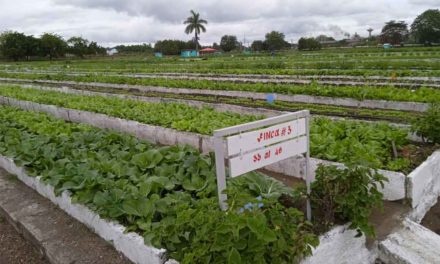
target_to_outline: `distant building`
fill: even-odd
[[[186,58],[190,58],[197,57],[199,56],[199,52],[196,50],[189,49],[187,50],[182,50],[181,53],[181,57]]]
[[[216,53],[217,51],[217,49],[211,48],[205,48],[200,50],[200,55],[211,54]]]
[[[118,50],[114,48],[107,50],[107,55],[112,56],[118,53]]]

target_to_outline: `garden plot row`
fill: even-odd
[[[315,255],[304,262],[305,263],[320,263],[325,258],[339,261],[345,257],[344,261],[352,261],[355,259],[359,261],[359,263],[370,263],[375,255],[368,252],[365,246],[365,238],[358,239],[354,238],[355,232],[347,230],[347,226],[343,227],[338,227],[326,234],[320,239],[323,245],[314,250]],[[76,206],[71,210],[78,215],[80,219],[84,219],[100,223],[100,226],[95,226],[98,232],[103,230],[109,239],[113,238],[115,230],[116,228],[116,235],[118,235],[118,239],[114,240],[116,244],[123,242],[124,243],[126,251],[131,242],[126,240],[135,240],[136,247],[131,248],[130,252],[132,256],[137,254],[138,250],[146,250],[139,245],[139,241],[143,241],[132,234],[127,237],[131,239],[128,239],[121,234],[121,227],[118,227],[113,224],[103,223],[91,213],[80,206]],[[440,173],[435,168],[439,163],[435,161],[440,157],[440,153],[436,153],[416,170],[410,175],[410,179],[419,179],[408,181],[413,184],[410,190],[416,190],[414,183],[418,183],[421,178],[425,179],[423,185],[417,186],[420,195],[421,195],[422,200],[424,195],[429,192],[420,192],[420,190],[426,190],[426,188],[433,188],[432,182],[426,181],[426,179],[433,180],[435,181],[438,177],[435,173]],[[63,130],[62,124],[58,122],[52,125],[52,130],[44,126],[44,120],[36,120],[31,117],[30,118],[28,113],[22,114],[21,115],[14,110],[15,112],[9,116],[8,121],[19,120],[17,124],[8,126],[17,128],[20,126],[27,126],[29,129],[38,130],[42,133],[53,133],[58,135],[59,133],[66,134]],[[14,102],[22,107],[30,106],[31,109],[39,110],[44,109],[51,109],[49,112],[66,116],[66,113],[62,113],[62,109],[55,109],[51,107],[48,108],[40,105],[40,109],[38,105],[33,105],[31,106],[25,102]],[[58,180],[51,182],[55,182],[58,184],[58,188],[71,191],[78,195],[79,191],[76,189],[75,184],[81,184],[81,179],[77,178],[75,183],[64,184]],[[41,166],[36,167],[28,166],[33,164],[25,161],[34,155],[31,154],[27,148],[26,151],[19,155],[15,156],[18,161],[22,162],[24,161],[28,168],[35,168],[31,171],[37,171]],[[148,248],[144,253],[148,255],[154,253],[159,255],[147,258],[161,261],[163,260],[163,251],[151,249]],[[96,147],[97,139],[92,137],[84,143],[88,142]],[[88,121],[97,125],[99,120],[93,120],[92,115],[86,118]],[[69,196],[63,195],[61,199],[62,200],[70,202]],[[53,177],[52,174],[44,174],[42,179],[47,178]],[[348,243],[352,246],[348,249],[340,246]],[[35,153],[39,153],[39,155],[46,153],[52,153],[50,152],[35,152],[37,149],[31,149]],[[75,139],[81,141],[81,137],[77,135],[72,135]],[[114,153],[114,146],[107,147]],[[68,149],[75,149],[75,147],[69,146],[64,147]],[[418,200],[413,200],[413,204],[417,206]],[[16,144],[16,140],[11,140],[11,144]],[[141,259],[145,260],[145,255],[141,255]],[[115,140],[112,136],[112,144],[114,145]],[[426,172],[432,173],[428,178]],[[99,146],[107,146],[107,142]],[[131,209],[126,213],[130,212],[136,215]],[[31,124],[33,120],[38,125]],[[91,134],[87,134],[86,137],[91,137]],[[400,186],[401,191],[405,186]],[[67,144],[63,140],[62,145]],[[103,156],[103,160],[109,158]],[[76,130],[69,130],[75,133]],[[109,164],[112,162],[110,161],[106,160]],[[84,171],[80,174],[84,176]],[[50,192],[52,197],[54,197],[52,192]],[[218,219],[216,219],[216,224],[218,224]],[[59,152],[64,153],[63,149]],[[76,111],[70,111],[71,114]],[[62,163],[59,165],[65,167]],[[110,230],[110,234],[106,231]],[[129,210],[124,207],[124,210]],[[108,123],[108,120],[104,121]],[[67,132],[68,135],[71,132]],[[58,146],[52,146],[56,148]],[[62,180],[68,180],[67,178]],[[429,193],[433,195],[435,193]],[[208,212],[212,214],[214,212]],[[154,261],[149,263],[155,263]],[[2,150],[5,148],[0,148]],[[23,120],[23,116],[25,116]],[[92,222],[91,226],[93,226]]]
[[[333,97],[351,98],[359,100],[381,100],[411,102],[433,102],[440,101],[440,90],[433,88],[421,88],[412,90],[393,87],[350,86],[326,86],[313,83],[309,85],[297,85],[262,83],[246,83],[220,82],[204,80],[184,80],[161,78],[138,78],[119,76],[91,75],[77,76],[70,76],[63,74],[49,74],[51,75],[28,73],[12,73],[0,72],[0,76],[6,78],[27,79],[38,80],[45,79],[63,81],[92,82],[101,82],[105,83],[138,85],[151,86],[158,86],[174,88],[186,88],[206,90],[243,91],[273,93],[288,95],[307,95]]]
[[[74,85],[68,85],[64,84],[60,86],[66,89],[84,91],[92,91],[110,94],[125,95],[132,95],[144,97],[161,98],[168,100],[180,100],[203,103],[207,103],[217,105],[222,104],[227,105],[231,105],[253,109],[257,108],[264,109],[271,111],[278,111],[286,112],[299,111],[303,109],[309,109],[310,112],[315,115],[363,120],[370,121],[384,121],[398,123],[408,124],[422,116],[424,112],[413,112],[394,110],[388,110],[361,108],[346,107],[340,106],[286,102],[278,100],[272,103],[268,103],[267,100],[257,100],[250,98],[236,98],[228,96],[217,96],[186,94],[163,93],[151,92],[143,92],[136,89],[129,90],[125,89],[106,87],[97,87]],[[60,85],[49,83],[39,84],[32,82],[17,82],[16,80],[10,82],[2,81],[6,83],[14,84],[18,83],[22,85],[37,87],[48,87],[59,88]]]
[[[73,87],[71,88],[67,86],[58,87],[54,86],[46,86],[27,84],[25,84],[18,87],[26,89],[26,88],[38,90],[49,91],[71,94],[92,96],[111,97],[141,101],[149,103],[171,103],[184,104],[201,109],[206,108],[211,108],[219,112],[231,112],[238,113],[241,115],[250,115],[270,117],[281,115],[288,112],[284,111],[274,110],[257,107],[253,108],[237,105],[204,102],[202,101],[173,98],[144,96],[133,95],[124,93],[115,93],[86,90]],[[403,125],[402,123],[401,127],[408,127],[408,125]],[[0,87],[7,85],[0,83]],[[332,117],[336,119],[338,117]]]
[[[344,49],[336,49],[330,50],[332,49],[323,50],[318,53],[302,53],[301,55],[305,57],[333,57],[337,56],[338,57],[342,55],[347,57],[352,56],[368,56],[366,57],[375,56],[381,57],[390,56],[425,56],[423,55],[431,56],[440,55],[439,48],[429,48],[425,50],[418,48],[411,48],[403,50],[401,49],[389,50],[385,51],[381,48],[371,52],[371,49],[366,49],[362,50],[356,49],[350,50]]]
[[[274,79],[279,80],[296,80],[301,79],[324,80],[332,80],[336,81],[340,80],[345,81],[365,81],[372,82],[370,81],[399,82],[413,82],[421,84],[429,83],[434,84],[440,84],[440,77],[398,77],[368,76],[364,76],[328,75],[278,75],[256,74],[225,74],[193,73],[189,72],[185,73],[175,73],[171,72],[167,73],[165,72],[163,73],[137,73],[140,75],[146,75],[162,77],[162,76],[169,77],[167,76],[177,77],[181,76],[202,77],[209,77],[238,78],[259,79],[270,80]],[[100,74],[104,72],[85,71],[84,73]],[[62,71],[52,71],[52,73],[62,73]]]
[[[277,75],[273,77],[266,78],[265,76],[257,75],[225,75],[203,74],[179,74],[165,73],[159,74],[133,73],[127,74],[122,73],[98,72],[85,72],[41,71],[5,71],[5,73],[16,74],[24,74],[28,73],[52,75],[57,74],[61,74],[69,76],[89,76],[90,74],[97,75],[116,77],[143,78],[148,78],[152,79],[161,78],[184,80],[197,80],[218,81],[236,83],[254,83],[287,84],[309,85],[313,83],[321,85],[344,86],[363,86],[380,87],[387,86],[403,88],[418,88],[423,87],[440,88],[440,82],[432,83],[438,79],[429,79],[429,81],[421,82],[414,82],[416,79],[407,79],[413,82],[403,82],[394,80],[391,78],[368,78],[369,81],[362,80],[361,78],[350,78],[347,76],[344,78],[334,78],[336,77],[327,78],[322,76],[308,79],[296,77],[297,78],[288,78],[288,76],[281,76]]]
[[[238,113],[241,115],[259,115],[267,117],[271,117],[281,115],[292,111],[282,110],[278,110],[255,106],[256,107],[252,107],[232,104],[190,99],[186,99],[179,97],[161,97],[160,94],[154,94],[134,95],[137,93],[118,93],[120,90],[99,90],[81,89],[81,87],[73,86],[69,87],[65,86],[60,87],[56,86],[47,86],[27,84],[21,84],[19,88],[27,88],[46,91],[51,91],[71,94],[108,97],[115,97],[123,99],[129,99],[151,103],[173,103],[184,104],[199,108],[199,109],[208,107],[220,112],[231,112]],[[334,120],[343,120],[347,118],[337,116],[316,114],[315,117],[325,117]],[[407,129],[411,127],[407,124],[389,122],[390,125]],[[422,140],[416,135],[410,132],[409,137],[412,141],[422,142]],[[362,120],[365,122],[378,122],[376,121]],[[359,119],[353,118],[354,121]]]
[[[48,113],[71,122],[84,123],[101,128],[110,129],[130,134],[142,139],[162,145],[173,145],[186,144],[199,149],[204,152],[210,152],[214,151],[213,138],[198,134],[178,131],[157,126],[146,125],[135,121],[121,119],[101,114],[97,114],[90,112],[55,107],[50,105],[44,105],[2,97],[0,97],[0,103],[19,107],[26,110],[43,112]],[[404,173],[384,170],[379,170],[379,172],[388,178],[389,182],[387,182],[382,190],[385,200],[394,201],[408,198],[405,185],[406,177]],[[305,179],[304,171],[305,161],[302,157],[296,157],[265,167],[269,171],[279,173],[290,176]],[[318,165],[322,164],[343,167],[343,164],[314,158],[311,159],[311,174],[314,179]],[[398,167],[403,159],[396,160]],[[338,142],[341,148],[344,142]],[[326,148],[321,145],[321,149]],[[331,152],[331,149],[326,150]]]
[[[129,100],[125,101],[120,99],[91,96],[67,96],[59,93],[29,90],[20,93],[17,87],[13,87],[5,92],[5,88],[1,89],[2,94],[25,100],[61,105],[66,107],[93,111],[101,114],[63,108],[18,100],[7,97],[2,97],[2,103],[17,105],[26,109],[48,112],[70,121],[87,123],[103,128],[110,128],[136,135],[144,139],[164,145],[183,144],[189,144],[205,152],[213,150],[212,139],[208,136],[181,131],[186,130],[209,134],[216,126],[225,127],[225,117],[217,114],[217,120],[212,120],[205,123],[197,123],[193,126],[182,126],[181,122],[192,123],[198,121],[181,120],[176,123],[171,123],[171,127],[179,129],[180,131],[161,127],[153,126],[126,120],[122,120],[116,117],[124,117],[146,123],[156,122],[138,114],[150,111],[150,115],[155,115],[151,110],[159,107],[143,107],[146,103],[139,102],[135,103]],[[392,128],[386,125],[380,125],[343,121],[333,121],[326,119],[317,119],[312,126],[312,137],[311,148],[313,156],[345,162],[366,159],[374,162],[376,167],[393,168],[406,171],[417,164],[410,164],[408,158],[392,159],[392,142],[400,149],[405,145],[406,131]],[[268,167],[268,169],[277,172],[302,178],[302,168],[304,160],[300,159],[294,159]],[[395,179],[390,181],[392,186],[396,184],[402,186],[405,182],[405,176],[401,173],[388,172],[389,177]],[[397,200],[406,196],[402,187],[397,194],[390,194],[391,199]],[[163,120],[165,116],[157,116],[160,121],[159,125],[166,126],[169,121]],[[337,135],[339,129],[347,129],[346,134],[340,139]],[[214,118],[212,114],[200,114],[207,110],[202,110],[196,116]],[[253,120],[248,117],[240,118],[236,117],[235,122],[244,122],[244,120]],[[362,133],[369,134],[372,138],[359,140],[359,136],[365,137]],[[315,165],[327,162],[316,159],[314,161]],[[180,109],[171,104],[168,108]],[[162,106],[159,111],[166,112]],[[351,145],[358,145],[358,150]],[[109,116],[101,113],[111,114]]]
[[[217,90],[186,88],[172,88],[156,86],[133,85],[108,83],[99,83],[91,81],[95,78],[90,78],[91,82],[60,81],[33,79],[0,78],[1,81],[24,83],[52,84],[63,85],[74,85],[88,87],[114,88],[128,90],[137,90],[143,92],[152,92],[170,94],[197,95],[214,96],[219,96],[235,98],[241,98],[257,100],[267,100],[267,93],[227,90],[222,90],[220,86]],[[302,103],[361,108],[421,112],[428,110],[429,104],[425,103],[402,101],[374,100],[358,100],[351,98],[330,97],[307,95],[296,95],[276,94],[276,100],[294,103]],[[416,99],[423,101],[440,101],[440,90],[428,90],[424,89]],[[386,91],[386,97],[399,97],[399,99],[409,91],[396,89],[399,94],[391,94]],[[362,88],[354,88],[356,94],[363,93]],[[408,92],[414,98],[415,93]],[[316,87],[316,91],[323,90]],[[308,93],[305,88],[303,92]],[[432,93],[432,97],[427,96]],[[329,88],[331,90],[338,88]],[[381,88],[372,88],[376,90]],[[249,90],[253,90],[250,86]],[[235,88],[240,90],[240,87]],[[372,96],[374,91],[371,91]]]
[[[207,107],[219,112],[231,112],[238,113],[241,115],[250,115],[272,117],[287,113],[287,111],[274,110],[258,107],[249,107],[237,105],[220,103],[213,103],[195,100],[182,99],[170,97],[171,98],[151,96],[137,95],[114,93],[107,91],[104,92],[85,90],[73,87],[71,88],[64,86],[60,88],[51,86],[27,85],[20,85],[19,88],[27,88],[39,90],[50,91],[72,94],[92,96],[111,97],[141,101],[151,103],[173,103],[184,104],[201,109]],[[421,138],[412,132],[409,132],[408,137],[411,140],[417,142],[422,142]],[[410,125],[398,123],[389,123],[389,125],[405,129],[410,130]],[[317,117],[325,117],[334,120],[345,120],[345,118],[334,116],[313,115]],[[362,122],[378,122],[376,121],[369,121],[365,120]]]
[[[227,213],[218,210],[215,186],[214,168],[209,158],[202,156],[190,149],[181,147],[155,147],[130,137],[96,129],[87,126],[67,123],[39,114],[2,107],[0,111],[0,129],[4,137],[0,138],[0,165],[89,227],[114,245],[136,263],[163,263],[169,257],[175,257],[183,263],[196,263],[208,260],[212,263],[250,263],[297,262],[303,257],[311,254],[311,248],[317,246],[319,240],[299,210],[283,206],[277,199],[281,194],[291,193],[290,189],[262,175],[251,174],[229,181],[228,189],[231,193],[239,192],[241,196],[234,198]],[[365,237],[355,238],[355,230],[347,230],[348,225],[333,230],[321,238],[325,249],[315,248],[315,254],[304,263],[320,263],[314,258],[322,259],[328,253],[329,237],[341,240],[347,239],[354,244],[349,255],[346,249],[344,261],[354,258],[360,260],[368,253],[364,247]],[[249,210],[238,210],[249,204],[262,204]],[[144,241],[148,245],[168,248],[166,256],[164,250],[142,245]],[[337,259],[341,248],[336,248],[332,259]],[[124,233],[124,229],[137,232],[140,236],[134,233]],[[255,183],[263,193],[254,190]],[[280,240],[284,243],[274,243]],[[360,248],[364,254],[360,255]]]
[[[252,115],[244,115],[223,110],[229,105],[220,105],[221,112],[211,108],[199,108],[190,106],[186,104],[162,103],[151,103],[138,100],[125,100],[117,97],[99,96],[90,96],[82,94],[67,94],[62,91],[47,91],[36,89],[13,86],[0,86],[0,95],[9,98],[62,107],[104,114],[119,118],[127,118],[147,124],[160,126],[187,132],[193,132],[209,136],[216,129],[252,121],[263,118],[263,115],[254,115],[258,113],[265,114],[274,114],[252,109],[247,109]],[[370,123],[340,120],[334,122],[330,119],[318,118],[312,127],[312,132],[316,131],[319,143],[312,142],[312,154],[323,157],[325,151],[318,151],[319,148],[333,153],[336,157],[331,158],[332,155],[328,155],[328,159],[343,161],[354,156],[347,148],[352,142],[344,148],[343,145],[331,147],[331,143],[340,139],[346,139],[353,135],[353,141],[360,137],[363,132],[368,136],[361,136],[366,141],[360,145],[369,144],[377,139],[381,139],[387,142],[382,147],[376,146],[385,153],[387,157],[374,157],[374,150],[367,150],[372,154],[375,160],[382,159],[386,161],[389,156],[388,151],[392,140],[399,146],[404,143],[408,132],[403,129],[393,128],[385,124]],[[346,129],[349,131],[339,135],[338,131]],[[245,108],[235,108],[239,111]]]
[[[77,62],[65,62],[57,64],[36,64],[36,63],[20,65],[5,65],[4,70],[58,70],[94,71],[99,72],[103,71],[137,73],[141,72],[150,73],[159,73],[166,72],[185,73],[190,72],[194,73],[225,74],[256,74],[279,75],[313,75],[317,76],[324,75],[370,76],[382,76],[386,77],[393,76],[419,76],[423,77],[430,76],[436,77],[439,76],[439,70],[430,70],[426,69],[422,70],[408,69],[393,69],[383,68],[379,70],[342,68],[324,67],[328,69],[311,69],[286,67],[283,62],[275,62],[265,63],[249,69],[248,64],[244,63],[240,66],[229,65],[228,67],[221,62],[214,63],[207,65],[196,63],[161,63],[154,61],[137,61],[125,63],[104,60],[102,61],[94,61],[84,65]]]

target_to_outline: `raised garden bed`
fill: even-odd
[[[230,111],[246,114],[250,113],[253,114],[261,112],[266,115],[270,115],[269,113],[277,114],[281,111],[299,111],[302,109],[309,109],[312,114],[336,117],[343,117],[368,120],[384,120],[399,123],[407,123],[421,116],[423,112],[413,112],[394,110],[375,109],[314,104],[284,102],[279,100],[269,104],[266,100],[225,96],[214,96],[199,94],[183,94],[154,92],[142,91],[138,89],[126,89],[85,85],[85,86],[70,84],[62,84],[63,89],[59,89],[60,85],[51,83],[44,83],[44,86],[23,81],[24,87],[29,87],[37,89],[42,89],[59,91],[71,93],[78,93],[79,90],[83,94],[108,96],[112,94],[117,96],[150,102],[171,102],[184,103],[192,105],[201,105],[200,101],[208,103],[210,107],[220,110],[222,105],[226,104],[230,107],[239,106]],[[3,81],[6,83],[17,83],[17,80]]]
[[[85,116],[91,116],[91,111],[110,115],[103,118],[109,119],[111,116],[131,119],[143,123],[176,129],[182,131],[195,132],[208,135],[215,129],[260,118],[253,116],[242,116],[228,112],[220,113],[207,109],[199,109],[177,104],[158,104],[98,96],[68,95],[56,92],[31,89],[21,89],[17,87],[4,87],[0,89],[0,93],[9,97],[39,103],[56,105],[90,112],[81,114]],[[378,124],[344,121],[335,121],[319,118],[314,121],[312,127],[312,155],[321,158],[344,162],[350,161],[356,158],[363,159],[367,157],[373,163],[375,167],[408,170],[418,165],[409,163],[415,156],[424,155],[424,151],[419,151],[420,147],[412,146],[401,148],[407,143],[405,139],[407,135],[406,131],[383,124]],[[159,140],[158,143],[172,144],[172,142],[189,143],[203,151],[212,151],[212,146],[206,136],[183,134],[171,139]],[[123,128],[127,132],[134,134],[155,134],[155,132],[148,132],[159,128],[150,128],[143,132],[132,130],[125,125],[118,124],[118,120],[102,122],[102,115],[91,120],[92,117],[83,117],[82,120],[92,124],[110,125],[117,129]],[[402,150],[401,159],[393,160],[388,156],[392,154],[391,143],[393,140],[397,150]],[[66,112],[60,116],[67,116],[68,120],[74,120],[78,113],[67,114],[66,110],[62,110]],[[167,130],[167,134],[172,135],[180,132]],[[176,113],[184,109],[188,112],[184,115]],[[353,143],[364,151],[353,149]],[[9,99],[7,103],[21,105]],[[209,116],[208,120],[200,119],[201,116]],[[157,140],[153,138],[144,138],[148,140]],[[365,151],[371,153],[366,157]],[[35,109],[30,105],[28,109]],[[149,115],[144,115],[140,113],[149,113]],[[70,100],[65,100],[67,95]],[[193,118],[199,120],[193,122]],[[365,136],[359,137],[360,133]],[[337,131],[347,131],[342,133]],[[180,117],[176,119],[176,115]],[[138,126],[134,124],[130,126]]]
[[[315,245],[317,240],[297,210],[280,208],[270,200],[280,192],[289,192],[285,187],[263,176],[252,174],[231,183],[231,190],[237,187],[241,195],[248,193],[247,199],[235,197],[227,214],[219,211],[215,195],[216,191],[213,174],[214,168],[207,158],[190,149],[181,147],[156,147],[129,136],[116,134],[79,124],[73,124],[51,118],[46,115],[18,110],[4,106],[0,110],[1,127],[0,154],[13,158],[9,159],[2,155],[0,165],[79,220],[86,224],[137,263],[162,263],[166,260],[165,251],[144,245],[144,240],[155,245],[166,245],[171,255],[181,259],[183,263],[191,263],[202,256],[191,255],[191,251],[204,248],[191,235],[204,237],[206,232],[234,237],[226,226],[222,229],[209,231],[237,219],[243,219],[233,225],[248,221],[249,231],[241,227],[244,236],[251,231],[249,239],[262,242],[265,246],[249,252],[235,244],[241,252],[241,258],[276,260],[285,260],[286,255],[278,257],[267,248],[273,248],[274,236],[300,248],[295,251],[288,250],[292,260],[298,260],[305,254],[310,254],[310,246]],[[348,230],[348,225],[334,228],[320,238],[325,248],[316,247],[314,256],[305,260],[305,263],[314,263],[328,254],[329,241],[339,240],[344,243],[351,240],[352,246],[350,253],[345,249],[345,258],[363,258],[369,254],[364,245],[365,238],[354,238],[355,231]],[[247,213],[237,209],[247,205],[248,200],[263,204],[263,210],[255,208]],[[220,252],[226,251],[230,255],[210,255],[217,261],[231,258],[231,250],[219,248]],[[214,214],[212,225],[208,221],[205,232],[198,220],[206,221]],[[190,224],[182,229],[175,230],[175,221]],[[276,226],[253,222],[263,217]],[[193,244],[190,251],[175,240]],[[175,233],[185,230],[191,234],[174,237]],[[142,234],[144,239],[134,233],[124,234],[124,229]],[[107,221],[102,218],[114,219],[125,226]],[[292,242],[291,232],[299,232]],[[261,200],[252,196],[258,194],[264,195]],[[289,210],[278,216],[279,210]],[[201,244],[214,243],[209,239]],[[282,229],[276,228],[277,223],[282,224]],[[261,192],[255,192],[255,183]],[[223,246],[226,237],[220,239]],[[188,212],[190,219],[184,218]],[[334,254],[335,259],[342,257]],[[192,216],[195,220],[192,226]]]
[[[77,110],[58,108],[54,106],[44,105],[7,98],[3,98],[1,103],[15,105],[24,109],[40,111],[50,113],[58,117],[71,121],[89,124],[103,128],[110,128],[119,131],[129,133],[143,139],[164,145],[184,144],[188,144],[193,146],[204,152],[213,151],[213,146],[212,139],[207,136],[178,131],[161,127],[155,127],[150,125],[146,125],[135,121],[130,121],[99,114]],[[381,170],[381,172],[389,178],[389,182],[385,186],[384,192],[386,200],[398,200],[410,197],[411,194],[406,192],[406,175],[402,173]],[[292,158],[266,168],[272,171],[300,178],[304,178],[303,171],[304,160],[300,158]],[[312,172],[316,168],[318,164],[334,164],[338,166],[343,166],[340,164],[318,159],[312,159]],[[352,154],[346,156],[352,159]]]
[[[295,78],[284,76],[269,76],[269,77],[258,75],[232,75],[194,74],[188,73],[179,75],[170,73],[154,74],[128,73],[94,72],[53,71],[4,71],[8,74],[37,74],[49,76],[51,75],[80,76],[85,77],[93,75],[97,76],[120,77],[147,79],[157,79],[162,78],[174,80],[194,80],[198,81],[202,80],[219,82],[242,83],[253,83],[278,84],[309,85],[313,83],[325,86],[327,85],[334,86],[362,86],[381,87],[386,86],[404,88],[419,88],[423,87],[440,88],[440,83],[437,83],[433,80],[428,79],[425,81],[420,81],[423,79],[403,79],[398,81],[391,78],[368,78],[368,79],[341,77],[317,77],[299,78],[299,75]]]
[[[220,82],[201,80],[170,80],[162,78],[152,79],[146,79],[132,78],[121,76],[107,76],[99,75],[77,76],[69,76],[61,74],[55,75],[25,73],[19,74],[0,72],[0,77],[12,79],[20,79],[45,81],[43,79],[55,81],[70,81],[80,83],[97,83],[118,84],[122,87],[125,85],[129,85],[141,87],[165,87],[183,91],[186,88],[194,93],[203,93],[203,90],[214,92],[219,92],[223,91],[234,92],[241,91],[249,93],[275,93],[286,96],[281,100],[295,100],[294,95],[304,95],[311,96],[310,98],[330,97],[337,98],[349,98],[360,103],[367,100],[378,101],[382,100],[399,102],[403,103],[408,102],[427,103],[440,101],[440,90],[433,88],[422,88],[413,90],[404,88],[388,87],[371,87],[367,85],[359,86],[325,86],[316,84],[304,85],[266,84],[262,83],[258,84],[239,84],[224,82]]]
[[[346,227],[338,227],[320,238],[322,245],[326,245],[325,241],[328,241],[328,245],[333,244],[333,242],[340,238],[345,243],[349,243],[355,251],[348,251],[343,246],[339,246],[335,251],[334,247],[331,252],[335,258],[344,256],[353,259],[353,256],[360,257],[365,260],[364,256],[370,256],[367,249],[365,247],[365,239],[355,240],[353,231],[348,231]],[[426,178],[426,170],[437,173],[431,166],[436,164],[436,156],[432,156],[425,165],[425,163],[414,172],[410,174],[412,190],[415,190],[414,186],[419,185],[419,177]],[[319,247],[315,250],[315,254],[312,258],[305,260],[305,263],[319,263],[319,259],[331,259],[328,254],[329,250],[324,247]],[[51,107],[46,107],[46,111],[60,115],[64,115],[62,109],[58,109]],[[33,108],[36,110],[40,110],[44,108],[38,109],[38,106],[35,104],[31,106],[31,104],[24,102],[15,102],[22,107],[28,107]],[[432,186],[429,181],[423,182],[423,186]],[[88,116],[88,122],[92,122],[97,121]],[[413,206],[418,206],[417,201],[413,201]],[[435,179],[435,174],[430,178]],[[361,255],[360,252],[364,252]]]

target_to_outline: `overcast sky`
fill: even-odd
[[[53,32],[68,38],[72,36],[81,36],[105,46],[111,46],[121,43],[152,43],[161,39],[175,39],[190,40],[191,36],[184,34],[184,27],[182,23],[189,14],[189,10],[193,9],[209,22],[206,33],[201,35],[201,43],[208,44],[219,41],[223,34],[234,34],[242,41],[245,36],[246,42],[264,38],[265,33],[275,30],[285,33],[287,41],[296,41],[302,36],[315,36],[325,34],[341,39],[344,33],[367,35],[366,29],[370,27],[374,29],[373,34],[378,33],[385,22],[392,19],[405,21],[410,24],[417,15],[430,8],[440,9],[440,0],[290,0],[225,0],[219,1],[203,0],[14,0],[0,0],[0,31],[13,30],[37,36],[45,32]]]

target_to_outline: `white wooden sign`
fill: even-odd
[[[245,124],[214,131],[214,140],[215,148],[217,180],[219,201],[222,209],[226,209],[226,203],[227,197],[223,192],[226,187],[225,159],[228,160],[229,170],[230,177],[235,177],[297,155],[301,154],[305,154],[306,160],[306,166],[305,170],[307,187],[308,194],[310,190],[309,163],[309,122],[310,114],[308,110],[304,110]],[[307,211],[307,218],[311,220],[311,214],[310,203],[308,200]]]
[[[291,121],[266,128],[237,135],[232,136],[227,138],[227,143],[228,155],[230,156],[238,153],[242,153],[247,151],[256,149],[260,147],[266,146],[297,137],[306,134],[306,119],[302,118],[294,121]]]
[[[248,154],[240,155],[230,159],[229,160],[230,177],[235,177],[246,173],[269,165],[294,156],[307,152],[307,136],[301,136],[300,138],[288,140],[280,143],[252,151],[247,153]]]

